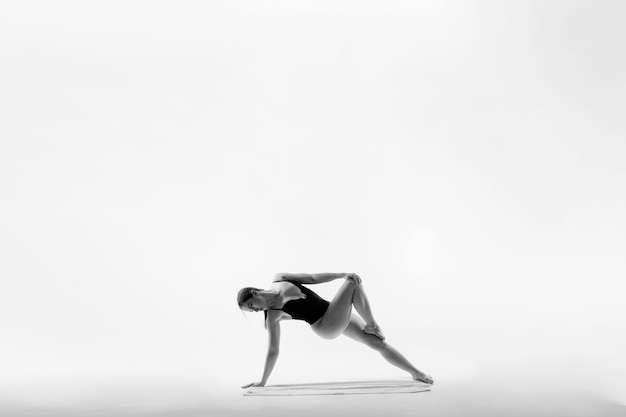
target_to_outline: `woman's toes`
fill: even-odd
[[[434,383],[433,378],[429,375],[421,374],[423,375],[421,375],[414,377],[414,380],[428,384],[432,384],[431,385]]]

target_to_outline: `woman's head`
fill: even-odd
[[[239,291],[237,298],[239,308],[245,311],[259,311],[264,310],[266,306],[264,301],[259,295],[260,289],[252,287],[245,287]]]

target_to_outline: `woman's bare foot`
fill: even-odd
[[[433,378],[429,375],[423,374],[425,373],[421,373],[413,376],[413,380],[421,382],[432,385],[434,383]]]
[[[375,325],[366,325],[363,330],[365,333],[374,335],[382,340],[386,340],[384,335],[377,324],[373,324]]]

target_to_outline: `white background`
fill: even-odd
[[[241,286],[268,287],[274,272],[359,272],[387,340],[437,381],[521,374],[543,380],[575,381],[605,399],[624,404],[625,297],[626,199],[626,98],[625,7],[623,2],[561,1],[299,1],[173,2],[155,1],[63,2],[5,1],[0,6],[0,361],[0,404],[74,404],[89,398],[84,387],[133,383],[137,388],[168,382],[186,395],[185,385],[226,392],[261,377],[266,344],[261,315],[241,316],[234,299]],[[405,376],[366,348],[343,338],[330,342],[317,338],[304,322],[283,323],[282,354],[269,383]],[[312,288],[331,299],[340,281]]]

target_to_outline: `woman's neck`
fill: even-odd
[[[268,309],[272,309],[272,308],[277,306],[279,303],[277,302],[280,297],[280,293],[278,291],[274,290],[266,290],[261,293],[264,295]]]

